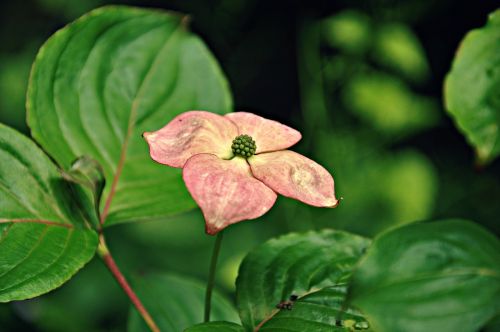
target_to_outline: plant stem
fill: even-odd
[[[103,234],[100,234],[99,239],[99,244],[97,252],[104,262],[117,281],[146,323],[150,329],[154,332],[160,332],[160,330],[156,324],[153,319],[144,306],[128,283],[116,264],[112,256],[107,247]]]
[[[209,273],[206,290],[205,303],[204,322],[210,322],[211,301],[212,293],[214,285],[215,280],[216,268],[222,240],[223,236],[223,231],[220,231],[217,235],[213,249],[210,265]]]
[[[262,326],[275,316],[280,310],[278,309],[274,309],[271,313],[270,315],[269,315],[265,318],[257,325],[253,331],[254,332],[258,332]]]

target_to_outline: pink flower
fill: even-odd
[[[231,224],[260,217],[274,205],[278,193],[313,206],[324,207],[335,207],[339,204],[334,193],[334,182],[332,177],[322,166],[299,154],[285,149],[297,143],[301,138],[301,133],[276,121],[269,120],[253,114],[244,112],[230,113],[224,116],[204,111],[189,111],[178,116],[158,131],[143,134],[148,143],[152,160],[162,164],[183,169],[183,178],[188,190],[202,211],[206,222],[206,233],[213,235]]]

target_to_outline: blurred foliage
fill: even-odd
[[[27,131],[25,107],[25,95],[31,64],[34,58],[36,52],[36,48],[32,46],[28,46],[26,50],[19,51],[19,54],[0,54],[0,121],[10,126],[26,132]]]
[[[105,2],[101,0],[88,0],[84,1],[80,0],[35,0],[40,9],[44,12],[60,16],[69,21],[73,20],[84,13],[99,6]]]
[[[423,48],[414,32],[406,25],[399,23],[384,23],[373,21],[364,13],[352,10],[347,10],[323,20],[323,33],[325,40],[329,46],[335,47],[346,53],[361,55],[366,52],[370,52],[373,59],[381,65],[394,70],[411,79],[418,82],[424,81],[429,75],[429,66]]]
[[[358,75],[351,78],[344,90],[343,97],[344,104],[369,125],[380,131],[383,134],[394,136],[406,135],[424,128],[432,126],[435,124],[439,114],[439,107],[437,101],[428,97],[413,93],[405,83],[396,77],[380,73],[373,73],[365,75]]]
[[[487,14],[499,5],[491,0],[478,3],[446,1],[406,1],[386,0],[325,2],[316,0],[291,4],[260,0],[135,1],[125,0],[118,3],[157,7],[189,13],[192,18],[191,28],[202,36],[216,56],[229,79],[237,109],[251,111],[286,123],[302,131],[304,139],[295,149],[318,160],[334,174],[338,196],[344,198],[337,210],[318,209],[281,197],[270,212],[259,220],[242,222],[228,229],[223,243],[217,278],[219,288],[228,295],[233,290],[236,271],[243,257],[249,250],[270,237],[292,231],[303,231],[327,227],[344,229],[370,236],[397,225],[430,218],[459,217],[475,220],[499,234],[500,164],[498,160],[479,170],[474,168],[474,156],[441,107],[443,77],[448,70],[459,42],[470,29],[484,25]],[[0,331],[124,331],[129,303],[101,262],[96,259],[63,287],[37,299],[0,306]],[[31,0],[22,2],[10,0],[0,2],[0,121],[27,132],[24,109],[24,97],[30,66],[41,43],[60,27],[92,8],[110,2],[106,0]],[[170,271],[204,280],[207,274],[210,251],[214,238],[205,235],[201,213],[197,210],[171,219],[108,228],[109,245],[120,267],[128,274]]]
[[[407,77],[416,81],[424,81],[429,75],[429,69],[426,57],[424,53],[422,45],[413,31],[406,26],[402,24],[393,23],[380,26],[376,34],[375,38],[374,57],[383,65],[396,70]]]
[[[337,211],[329,211],[320,217],[323,221],[322,226],[328,226],[333,221],[335,226],[362,234],[372,236],[387,228],[406,223],[429,218],[432,214],[437,194],[437,177],[434,167],[423,154],[415,150],[405,149],[396,153],[390,153],[381,149],[370,147],[370,142],[376,141],[376,136],[367,137],[363,139],[353,139],[352,133],[343,132],[336,135],[325,134],[318,139],[318,150],[322,152],[320,158],[324,158],[325,166],[335,169],[336,189],[338,193],[343,199]],[[354,149],[358,154],[351,154]]]
[[[15,303],[15,310],[25,319],[36,323],[37,328],[41,331],[67,332],[88,331],[118,331],[123,330],[117,326],[123,326],[127,319],[128,304],[126,296],[116,284],[116,282],[99,259],[95,259],[71,279],[67,284],[46,296],[39,297],[32,300]],[[108,303],[113,303],[112,307]]]
[[[371,22],[369,18],[366,14],[352,10],[348,10],[325,19],[323,28],[324,37],[331,46],[337,47],[351,53],[359,54],[367,50],[373,38]]]
[[[152,316],[161,331],[183,331],[187,328],[196,324],[203,322],[205,285],[203,281],[170,274],[153,274],[155,275],[142,276],[133,280],[133,286],[135,291]],[[239,318],[235,306],[218,292],[213,293],[211,312],[211,320],[220,321],[238,322]],[[150,331],[142,318],[135,309],[131,309],[131,314],[128,321],[127,331],[131,332]]]

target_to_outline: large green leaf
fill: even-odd
[[[161,331],[181,331],[196,324],[203,322],[205,290],[205,285],[199,281],[184,277],[163,274],[165,275],[151,275],[135,279],[133,285],[137,294],[157,324]],[[217,292],[214,292],[212,298],[212,306],[211,319],[215,321],[239,322],[237,313],[234,307],[227,299]],[[128,332],[149,331],[147,326],[134,308],[129,315]]]
[[[52,157],[66,170],[77,157],[86,155],[98,161],[104,169],[106,185],[101,202],[102,218],[106,218],[106,225],[148,219],[160,219],[171,214],[187,210],[195,206],[183,184],[179,170],[152,163],[145,143],[141,137],[142,132],[157,130],[178,114],[193,109],[201,109],[216,112],[229,112],[232,106],[228,85],[218,65],[201,40],[187,30],[185,17],[172,13],[118,6],[96,9],[54,34],[41,49],[33,66],[28,93],[28,121],[33,136]]]
[[[185,330],[184,332],[215,332],[213,331],[222,332],[244,332],[244,328],[240,325],[234,323],[222,321],[218,321],[216,322],[202,323],[194,326]]]
[[[329,230],[318,232],[310,232],[302,234],[291,234],[270,240],[253,251],[245,258],[240,268],[237,280],[237,304],[243,324],[248,331],[252,330],[261,322],[275,312],[277,304],[284,300],[288,300],[292,294],[300,297],[296,308],[285,314],[281,312],[273,319],[286,319],[277,324],[285,329],[292,329],[297,320],[302,320],[303,331],[311,331],[318,326],[332,329],[335,325],[335,320],[340,318],[340,306],[339,293],[335,291],[319,290],[325,287],[340,286],[344,285],[350,276],[353,266],[358,260],[369,243],[367,239],[348,233]]]
[[[484,163],[490,161],[500,154],[500,37],[500,9],[489,15],[488,23],[482,28],[469,32],[461,43],[445,82],[445,101],[447,110],[454,119],[458,127],[465,135],[470,144],[475,147],[480,162]]]
[[[459,220],[447,220],[433,223],[412,224],[386,233],[375,240],[353,274],[349,297],[354,305],[362,311],[376,331],[443,331],[476,331],[500,311],[500,241],[493,235],[482,228],[470,222]]]
[[[73,196],[74,191],[69,183],[65,182],[55,165],[49,159],[32,141],[10,128],[0,125],[0,302],[25,299],[37,296],[58,287],[66,281],[94,256],[97,244],[97,235],[86,227],[91,211],[84,211],[74,203]]]

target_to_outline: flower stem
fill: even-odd
[[[112,256],[107,247],[103,234],[99,235],[99,243],[97,252],[104,262],[117,281],[146,323],[150,329],[154,332],[160,332],[160,330],[156,324],[153,319],[144,306],[128,283],[116,264]]]
[[[214,285],[215,280],[216,268],[222,240],[223,236],[223,231],[220,231],[217,235],[213,249],[212,254],[210,265],[209,273],[206,291],[205,302],[204,322],[210,322],[211,301],[212,293]]]

